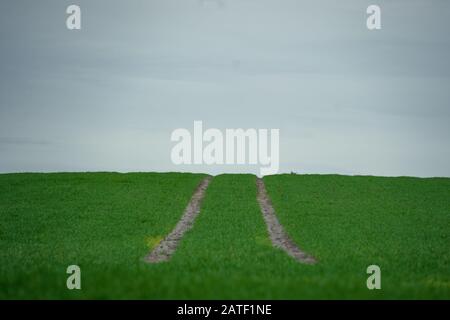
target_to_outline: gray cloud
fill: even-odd
[[[382,30],[370,33],[365,27],[365,9],[372,1],[276,1],[272,0],[220,1],[79,1],[82,11],[82,31],[68,31],[65,27],[65,9],[71,1],[18,1],[0,3],[0,74],[0,172],[23,171],[115,170],[120,171],[150,170],[163,171],[180,169],[212,172],[249,170],[255,172],[257,168],[217,167],[175,167],[170,162],[170,132],[177,127],[191,128],[194,120],[203,120],[207,127],[227,128],[246,127],[281,128],[281,170],[286,171],[389,175],[450,176],[450,126],[450,39],[447,34],[450,17],[450,3],[446,1],[376,1],[382,8]]]
[[[26,146],[29,145],[49,145],[53,143],[49,141],[38,140],[30,138],[10,137],[0,137],[0,145],[22,145]]]

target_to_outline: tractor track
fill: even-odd
[[[317,260],[300,249],[286,233],[277,218],[273,207],[268,195],[263,181],[261,178],[257,178],[256,182],[258,191],[257,198],[259,204],[266,224],[271,241],[274,247],[281,249],[300,263],[309,264],[315,264]]]
[[[173,230],[146,256],[145,260],[150,263],[156,263],[168,261],[174,253],[180,241],[186,232],[192,228],[195,220],[199,213],[202,200],[204,198],[205,192],[212,178],[210,175],[202,180],[190,200],[190,201],[184,211],[183,215]]]

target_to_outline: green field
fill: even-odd
[[[196,187],[205,176],[200,174],[112,173],[69,173],[65,174],[0,174],[0,299],[105,298],[181,299],[185,298],[212,299],[244,299],[271,298],[275,299],[344,298],[382,299],[405,298],[433,298],[450,299],[450,179],[355,177],[328,175],[277,175],[263,178],[280,221],[285,229],[298,245],[320,261],[315,265],[300,264],[280,250],[272,248],[256,198],[255,175],[222,175],[214,177],[206,193],[202,208],[193,228],[185,235],[171,260],[160,264],[147,264],[142,259],[176,224]],[[73,264],[80,265],[82,274],[82,290],[67,290],[66,285],[66,267]],[[382,273],[382,290],[366,289],[366,267],[372,264],[380,265]]]
[[[312,297],[378,298],[393,299],[450,298],[450,179],[437,178],[425,179],[403,177],[393,178],[360,176],[355,177],[332,175],[280,175],[265,178],[266,185],[281,223],[296,242],[305,250],[312,253],[320,262],[310,276],[308,283],[321,287]],[[382,290],[368,291],[365,286],[366,269],[371,263],[380,266],[382,274]]]

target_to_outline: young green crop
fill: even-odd
[[[214,177],[203,200],[201,211],[192,229],[186,233],[170,262],[147,264],[143,258],[175,226],[191,196],[204,175],[182,174],[145,174],[80,173],[76,174],[24,174],[0,175],[0,298],[116,298],[171,299],[198,298],[226,299],[387,298],[450,298],[449,245],[450,179],[385,178],[369,177],[282,175],[265,177],[264,181],[280,221],[287,232],[301,248],[319,260],[317,265],[303,265],[272,246],[256,198],[255,175],[222,175]],[[366,268],[371,264],[380,265],[382,274],[382,290],[368,290],[366,286]],[[67,290],[66,285],[66,267],[74,263],[81,267],[81,290]]]
[[[103,298],[112,297],[121,298],[129,296],[126,283],[138,283],[145,266],[141,260],[158,241],[171,230],[181,216],[194,190],[205,175],[136,173],[125,174],[109,173],[65,173],[61,174],[0,174],[0,299],[21,298],[75,298],[94,297]],[[81,290],[68,290],[66,286],[66,268],[73,264],[81,266]],[[140,290],[137,284],[132,290]]]
[[[363,298],[450,299],[450,179],[438,178],[426,179],[402,177],[396,178],[361,176],[354,177],[333,175],[276,175],[264,179],[279,219],[293,239],[305,250],[313,254],[319,261],[317,268],[311,275],[310,282],[317,288],[322,288],[313,296],[319,298]],[[368,291],[365,284],[367,278],[366,269],[370,264],[377,264],[381,269],[381,290]]]

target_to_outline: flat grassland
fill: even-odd
[[[424,179],[405,177],[394,178],[363,176],[315,175],[279,175],[264,178],[279,219],[293,239],[305,250],[312,253],[319,261],[314,270],[309,269],[304,282],[313,284],[308,296],[333,298],[436,299],[450,299],[450,178],[430,178]],[[367,267],[373,263],[381,268],[381,290],[367,290],[365,283],[368,276],[365,272]]]
[[[171,230],[181,216],[194,190],[204,175],[170,173],[166,174],[140,173],[123,174],[111,173],[64,173],[60,174],[12,174],[0,175],[0,299],[19,298],[125,298],[139,295],[143,298],[155,283],[146,283],[140,276],[149,271],[142,259],[156,243]],[[73,263],[81,268],[81,290],[68,290],[66,286],[66,268]]]
[[[170,262],[147,264],[143,258],[176,224],[196,187],[206,175],[170,173],[166,174],[146,173],[119,174],[111,173],[69,173],[65,174],[0,174],[0,299],[52,299],[107,298],[180,299],[188,298],[207,299],[243,299],[368,298],[380,299],[403,298],[450,298],[450,179],[355,177],[327,175],[281,175],[265,177],[264,181],[280,221],[287,232],[301,248],[319,260],[317,265],[302,265],[272,246],[256,199],[255,177],[251,175],[221,175],[214,178],[206,192],[201,211],[192,229],[186,233]],[[366,289],[366,267],[372,264],[380,265],[382,274],[382,290]],[[82,290],[67,290],[66,285],[66,267],[73,264],[81,267]]]

